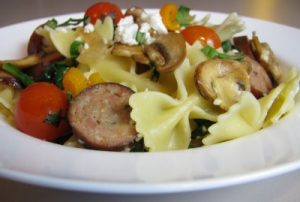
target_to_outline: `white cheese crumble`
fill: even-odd
[[[133,16],[127,16],[121,19],[117,26],[115,33],[115,40],[124,44],[133,45],[138,45],[138,41],[136,40],[136,36],[138,32],[144,33],[145,39],[145,43],[148,44],[152,43],[154,39],[151,36],[151,28],[160,34],[167,34],[168,32],[165,26],[162,21],[161,17],[159,13],[152,14],[148,14],[144,11],[141,16],[142,23],[140,24],[140,28],[138,24],[134,23],[134,19]]]
[[[207,45],[211,46],[212,47],[216,47],[213,45],[215,45],[213,41],[210,39],[207,40]],[[203,40],[205,40],[204,37]]]
[[[161,17],[159,13],[149,14],[148,14],[144,12],[145,13],[142,13],[141,17],[142,21],[146,22],[155,30],[159,33],[162,34],[167,34],[168,32],[165,26],[162,21]]]
[[[85,50],[89,49],[89,44],[88,43],[84,43],[83,49],[84,48]]]
[[[94,32],[95,29],[94,26],[90,23],[84,26],[84,32],[86,33],[90,33]]]
[[[148,23],[144,22],[145,23],[142,23],[140,28],[139,31],[140,32],[145,34],[145,38],[146,42],[144,43],[149,44],[153,42],[153,38],[151,36],[150,31],[151,27]]]
[[[136,35],[138,31],[138,25],[134,23],[133,16],[127,16],[123,18],[119,21],[119,22],[115,32],[115,40],[124,44],[133,45],[137,45],[138,43],[136,40]]]

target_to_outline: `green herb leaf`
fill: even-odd
[[[231,49],[232,51],[232,45],[230,41],[228,40],[224,41],[223,40],[222,45],[223,51],[226,53],[230,51]]]
[[[204,55],[205,55],[209,58],[212,59],[220,58],[218,59],[228,59],[241,61],[242,59],[243,61],[244,55],[242,52],[240,52],[234,55],[230,55],[225,53],[221,53],[217,51],[217,50],[210,46],[206,46],[200,50],[202,51]]]
[[[147,152],[147,148],[146,150],[144,143],[144,139],[142,137],[140,140],[136,142],[134,146],[130,149],[130,152]]]
[[[211,125],[215,123],[211,121],[202,119],[195,119],[197,120],[193,120],[196,122],[197,126],[192,132],[191,137],[191,141],[189,145],[189,148],[194,148],[203,146],[202,140],[208,133],[208,129]]]
[[[70,18],[66,21],[58,25],[58,27],[71,26],[76,26],[82,23],[90,22],[89,21],[89,17],[86,17],[82,18],[74,19],[76,18]]]
[[[160,76],[160,74],[157,70],[155,65],[152,63],[151,66],[151,70],[150,68],[151,74],[151,80],[157,82]]]
[[[145,38],[146,34],[143,32],[138,31],[136,35],[136,41],[140,44],[145,44],[146,42],[146,36]]]
[[[88,24],[90,22],[90,18],[88,17],[83,17],[85,18],[73,19],[75,18],[70,18],[66,21],[60,24],[59,25],[57,20],[53,18],[53,19],[47,21],[46,24],[48,26],[53,29],[55,29],[58,27],[73,26],[76,26],[82,23],[84,24]]]
[[[75,42],[74,40],[70,46],[70,53],[72,58],[75,59],[79,56],[81,50],[84,44],[82,41],[75,40]]]
[[[192,22],[194,19],[194,17],[190,15],[190,8],[189,8],[185,6],[181,5],[178,9],[176,17],[177,22],[182,26],[187,26],[192,23]]]
[[[55,113],[49,113],[47,117],[45,118],[44,122],[48,124],[50,124],[57,128],[59,127],[60,122],[62,119],[63,118],[61,114],[62,113],[61,110]]]
[[[70,66],[63,62],[58,62],[51,64],[48,69],[44,72],[44,80],[48,81],[53,83],[60,88],[63,89],[63,83],[62,85],[63,76],[65,72],[69,67]]]
[[[83,24],[86,25],[90,23],[90,17],[88,16],[83,19]]]
[[[21,82],[24,86],[28,86],[32,84],[33,82],[34,84],[34,81],[30,76],[23,72],[15,66],[14,65],[9,63],[6,63],[2,65],[2,69],[9,73],[21,81]]]
[[[72,93],[69,91],[66,93],[68,103],[70,103],[73,97]]]
[[[47,21],[46,24],[48,26],[53,29],[57,28],[58,24],[57,20],[53,18],[53,19]]]
[[[208,129],[211,125],[215,123],[215,122],[203,119],[195,119],[197,120],[193,120],[196,122],[197,126],[192,132],[191,138],[194,139],[201,139],[208,133]]]

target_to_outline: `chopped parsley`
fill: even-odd
[[[176,18],[177,21],[180,25],[181,26],[185,27],[191,24],[194,19],[194,17],[190,15],[190,8],[189,8],[185,6],[182,5],[178,8]]]
[[[143,32],[138,31],[136,35],[136,40],[138,43],[139,44],[145,44],[146,42],[146,34]]]
[[[54,18],[50,20],[49,19],[46,23],[46,25],[53,29],[55,29],[58,27],[73,26],[76,26],[82,23],[87,24],[89,23],[90,19],[89,17],[86,17],[77,19],[73,18],[70,18],[66,21],[60,24],[58,24],[58,21]]]
[[[130,152],[147,152],[147,148],[146,150],[144,143],[144,139],[142,138],[139,140],[138,140],[130,150]]]
[[[197,120],[193,120],[196,122],[197,126],[192,132],[191,138],[194,139],[201,139],[208,133],[208,129],[211,125],[215,123],[216,122],[213,122],[208,120],[202,119],[195,119]]]
[[[150,66],[151,67],[150,72],[151,70],[151,80],[156,82],[156,80],[157,82],[160,76],[160,74],[157,70],[155,64],[152,63]]]
[[[66,94],[68,103],[70,103],[73,97],[72,93],[69,91],[68,90]]]
[[[224,41],[223,40],[222,45],[223,51],[226,53],[230,51],[230,49],[231,51],[233,47],[232,46],[231,42],[228,40]]]
[[[242,59],[243,61],[244,55],[242,52],[239,52],[233,55],[218,52],[215,48],[208,46],[208,45],[201,49],[201,50],[204,54],[206,56],[211,59],[228,59],[241,61]]]
[[[194,120],[197,125],[195,129],[192,131],[191,136],[191,141],[189,147],[190,148],[195,148],[203,146],[202,140],[208,133],[208,129],[211,125],[215,123],[211,121],[202,119],[198,119]]]
[[[63,83],[62,85],[63,76],[65,72],[69,67],[70,66],[63,62],[57,62],[52,64],[51,64],[47,70],[45,71],[43,76],[45,81],[47,81],[53,83],[60,88],[63,89]]]
[[[74,40],[70,46],[70,54],[72,59],[76,59],[79,55],[82,48],[83,48],[84,42],[76,40],[75,41]]]
[[[45,119],[44,122],[48,124],[50,124],[57,128],[58,128],[61,121],[63,119],[61,110],[55,113],[49,113]]]

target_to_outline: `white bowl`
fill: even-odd
[[[149,153],[123,153],[89,150],[67,147],[39,140],[24,134],[1,120],[0,121],[0,176],[24,182],[43,186],[100,193],[122,193],[131,194],[154,193],[170,193],[212,189],[245,183],[272,177],[295,170],[300,168],[300,136],[299,132],[300,126],[300,113],[299,98],[294,110],[276,124],[249,136],[211,146],[181,151]],[[299,53],[300,49],[300,30],[295,28],[255,19],[243,18],[246,23],[247,29],[243,34],[251,35],[252,31],[256,31],[261,40],[269,43],[276,54],[283,62],[296,67],[300,67]],[[0,55],[2,59],[25,57],[27,42],[34,28],[48,20],[40,19],[5,27],[0,29],[1,46]],[[211,21],[217,23],[223,21],[227,15],[219,13],[212,13]],[[78,13],[56,17],[60,22],[70,17],[79,17],[83,15]],[[199,11],[195,13],[200,17],[207,13]]]

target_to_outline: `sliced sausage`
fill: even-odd
[[[88,146],[95,149],[106,150],[123,150],[124,148],[132,146],[137,136],[134,123],[130,116],[131,109],[129,105],[129,98],[134,92],[129,88],[119,84],[113,83],[102,83],[93,86],[83,91],[71,101],[68,115],[69,121],[73,129],[74,134]]]
[[[250,43],[247,36],[238,36],[240,37],[235,37],[233,38],[233,42],[235,47],[246,55],[250,57],[251,59],[255,59],[255,58],[251,49]]]
[[[265,70],[265,68],[259,64],[256,60],[251,48],[250,41],[249,41],[247,36],[239,36],[241,37],[237,37],[233,38],[234,46],[245,54],[245,61],[250,63],[251,65],[250,80],[251,87],[251,91],[255,97],[259,98],[269,93],[272,88],[273,88],[271,79],[270,78]]]
[[[34,30],[30,38],[28,43],[27,50],[28,55],[35,54],[43,52],[43,37],[35,32],[37,31],[35,30]]]
[[[248,61],[251,65],[250,79],[251,91],[255,97],[259,98],[264,96],[269,93],[272,88],[273,88],[271,79],[270,78],[264,68],[255,60],[247,56],[246,55],[244,59],[247,63]]]

